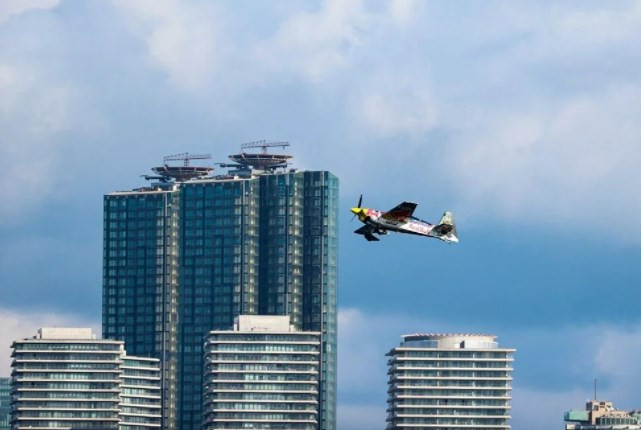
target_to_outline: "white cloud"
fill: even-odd
[[[25,12],[36,9],[50,9],[56,7],[60,2],[60,0],[3,0],[0,4],[0,24],[12,16],[19,15]]]
[[[12,309],[0,308],[0,376],[6,376],[10,375],[11,355],[11,345],[13,341],[34,336],[39,328],[46,327],[91,327],[98,336],[100,335],[100,322],[93,320],[86,320],[74,315],[68,314],[63,314],[46,311],[42,312],[36,311],[20,311]]]
[[[432,95],[431,84],[427,78],[425,70],[422,78],[403,76],[390,70],[387,74],[367,79],[352,92],[352,98],[350,102],[350,114],[366,136],[379,137],[389,137],[400,136],[404,138],[420,137],[439,125],[439,115],[437,103]]]
[[[22,67],[0,62],[0,126],[3,131],[0,148],[0,192],[3,196],[4,204],[0,206],[0,221],[11,221],[26,211],[30,210],[52,191],[55,174],[55,164],[65,144],[54,139],[63,133],[71,129],[76,122],[77,98],[73,87],[63,84],[53,84],[32,68]]]
[[[634,327],[627,330],[617,330],[613,328],[606,328],[600,335],[600,340],[595,359],[597,370],[608,377],[608,384],[605,389],[598,389],[602,396],[615,396],[619,403],[623,403],[623,407],[630,408],[639,408],[637,401],[641,396],[641,376],[638,372],[638,359],[641,355],[641,327]]]
[[[411,26],[413,24],[420,21],[421,15],[425,13],[424,11],[425,3],[418,0],[392,0],[387,3],[389,9],[387,13],[391,16],[394,22],[403,27]]]
[[[641,162],[641,127],[637,120],[641,112],[641,85],[609,88],[590,97],[580,96],[535,109],[527,109],[513,113],[491,113],[482,116],[477,124],[462,133],[448,152],[453,181],[461,196],[468,199],[468,208],[479,207],[503,218],[518,218],[530,221],[550,221],[552,229],[559,223],[579,225],[584,228],[616,220],[616,231],[611,232],[624,239],[630,233],[635,240],[641,239],[641,229],[636,221],[641,212],[641,204],[636,198],[636,185],[641,179],[641,173],[637,167]]]
[[[560,4],[553,5],[548,8],[541,8],[537,10],[531,7],[522,9],[519,13],[513,6],[512,12],[521,14],[520,22],[525,25],[526,21],[533,31],[536,23],[545,22],[547,28],[543,31],[536,29],[537,39],[536,46],[537,57],[548,57],[553,56],[559,59],[564,55],[569,55],[573,59],[583,55],[591,57],[613,46],[624,47],[632,40],[641,38],[638,29],[641,24],[641,2],[634,0],[614,5],[596,4],[584,8]],[[532,14],[538,17],[537,21],[532,19]],[[529,20],[524,14],[530,13]],[[627,47],[633,49],[633,45]]]
[[[179,88],[191,91],[204,89],[206,85],[211,85],[227,66],[222,61],[231,47],[227,45],[232,39],[223,37],[226,30],[224,17],[221,9],[211,2],[182,2],[173,0],[151,1],[142,0],[138,1],[118,0],[114,3],[124,12],[124,16],[132,31],[144,40],[148,48],[148,54],[151,60],[166,73],[170,81]]]
[[[25,135],[33,137],[39,137],[48,135],[53,132],[58,132],[69,128],[72,117],[69,111],[69,104],[71,96],[71,89],[66,86],[56,85],[44,80],[40,73],[31,68],[22,67],[6,63],[0,63],[0,119],[8,125],[18,121],[22,122],[20,129],[20,135]]]
[[[349,1],[333,0],[326,0],[317,12],[296,12],[282,23],[273,38],[258,43],[255,49],[255,57],[264,64],[271,73],[292,73],[312,82],[317,82],[327,78],[347,67],[354,52],[359,46],[372,20],[362,0]]]
[[[122,75],[123,86],[114,85],[105,111],[116,110],[131,91],[136,98],[136,83],[131,80],[164,74],[173,87],[158,89],[167,98],[178,97],[176,106],[168,107],[167,117],[178,118],[203,133],[220,132],[206,122],[217,119],[227,132],[261,133],[265,128],[297,129],[324,144],[306,157],[325,162],[343,176],[343,189],[373,186],[384,168],[388,177],[404,175],[415,183],[437,183],[464,212],[518,222],[560,221],[547,228],[566,228],[561,223],[591,228],[594,217],[611,217],[614,211],[623,231],[638,242],[641,228],[633,221],[641,215],[641,202],[635,198],[634,184],[640,180],[639,125],[641,83],[630,67],[640,48],[641,2],[626,2],[615,6],[544,3],[523,4],[489,3],[472,10],[409,0],[378,2],[328,0],[315,4],[278,5],[274,22],[255,31],[245,9],[235,9],[231,3],[117,0],[114,28],[127,34],[122,41],[133,42],[128,31],[142,41],[144,62],[125,63],[141,53],[130,46],[116,64],[137,68],[135,73]],[[71,73],[68,81],[44,76],[53,59],[36,60],[37,49],[23,52],[27,62],[0,60],[0,122],[11,127],[3,135],[1,191],[14,203],[2,206],[5,219],[31,207],[48,194],[61,147],[49,137],[69,131],[73,136],[85,120],[88,103],[78,106],[83,96]],[[15,183],[24,183],[23,200],[17,200]],[[62,70],[69,57],[54,59]],[[288,120],[292,110],[304,114]],[[275,122],[256,120],[261,114]],[[39,155],[27,163],[28,153]],[[344,157],[333,156],[338,147]],[[144,132],[132,127],[131,134]]]
[[[252,60],[268,73],[264,78],[278,81],[280,75],[292,75],[313,84],[337,84],[344,81],[357,82],[369,75],[371,71],[364,62],[369,55],[381,49],[380,42],[394,37],[395,33],[412,28],[419,20],[425,9],[423,4],[414,0],[396,0],[385,3],[383,7],[360,0],[349,1],[333,0],[324,0],[318,9],[313,11],[300,11],[293,13],[282,22],[273,36],[257,42],[252,51]],[[384,56],[378,59],[384,63],[387,53],[380,53]]]
[[[551,230],[594,228],[595,221],[602,224],[616,216],[618,229],[605,233],[636,242],[641,239],[641,228],[635,220],[641,215],[641,204],[636,197],[635,184],[641,180],[638,166],[641,161],[641,129],[636,119],[641,113],[641,81],[627,71],[630,65],[616,63],[640,50],[641,36],[637,30],[641,21],[641,2],[633,2],[611,8],[544,5],[496,5],[484,11],[491,19],[476,19],[466,31],[456,35],[447,66],[435,63],[444,56],[434,44],[422,45],[421,32],[417,31],[416,49],[400,37],[394,47],[407,53],[401,58],[388,51],[390,63],[360,64],[355,69],[363,71],[363,77],[347,90],[352,136],[363,135],[370,138],[366,153],[392,155],[406,152],[408,161],[417,160],[414,181],[440,182],[454,189],[451,200],[478,219],[489,214],[500,219],[520,223],[546,223]],[[371,181],[378,169],[361,171],[355,180]],[[389,49],[386,38],[394,38],[390,26],[387,32],[379,32],[376,39]],[[459,80],[431,72],[432,68],[449,69]],[[423,169],[428,157],[437,158],[438,169]],[[502,25],[481,27],[479,22],[506,22]],[[376,139],[396,137],[395,145]],[[411,169],[414,163],[401,163],[404,170]],[[421,142],[426,150],[417,151],[416,142]],[[429,133],[436,130],[440,133],[436,141]],[[428,15],[425,26],[435,25]],[[423,70],[421,74],[407,72],[414,69]],[[437,53],[433,60],[428,57],[432,51]]]

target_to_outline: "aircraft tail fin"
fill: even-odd
[[[434,229],[436,233],[436,237],[444,241],[458,243],[459,241],[458,237],[453,213],[446,211],[443,215],[438,224]]]

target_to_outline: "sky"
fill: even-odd
[[[11,340],[33,335],[38,327],[47,325],[100,326],[103,193],[137,187],[165,155],[185,152],[210,154],[222,163],[245,142],[264,139],[289,141],[296,168],[332,170],[340,179],[339,391],[338,420],[340,430],[368,430],[385,427],[386,352],[399,343],[401,334],[420,332],[476,332],[497,334],[501,346],[516,348],[511,424],[515,430],[561,429],[564,410],[583,407],[597,378],[600,396],[621,408],[640,408],[641,315],[638,311],[641,281],[641,196],[641,1],[384,1],[269,1],[3,0],[0,9],[0,376],[9,374]],[[419,203],[416,216],[436,222],[445,209],[455,213],[461,243],[452,245],[416,237],[390,235],[373,244],[351,233],[359,226],[348,211],[363,193],[365,206],[386,210],[407,199]]]

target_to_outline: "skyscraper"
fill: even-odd
[[[453,430],[476,429],[510,429],[509,420],[512,363],[514,349],[499,348],[495,336],[466,334],[414,334],[403,336],[403,343],[389,352],[389,388],[387,430],[394,430],[408,428],[445,428]]]
[[[225,330],[232,326],[236,316],[243,314],[289,315],[296,330],[322,332],[320,393],[321,401],[321,429],[335,429],[338,178],[326,171],[298,171],[286,168],[290,155],[267,154],[268,142],[244,146],[242,152],[231,157],[234,162],[228,174],[210,178],[210,168],[190,166],[189,160],[204,157],[184,155],[165,159],[165,165],[152,169],[159,175],[151,186],[106,195],[104,202],[103,332],[105,337],[124,340],[132,354],[160,358],[162,367],[164,428],[196,429],[201,425],[203,382],[203,344],[205,335],[212,330]],[[262,147],[261,153],[245,152],[254,147]],[[170,165],[179,160],[183,165]]]
[[[319,407],[320,345],[320,333],[296,331],[290,324],[290,316],[252,316],[240,315],[236,320],[233,329],[209,332],[205,349],[205,388],[203,418],[203,430],[259,428],[263,429],[318,430]]]
[[[11,379],[4,377],[0,377],[0,430],[10,430],[10,385]]]

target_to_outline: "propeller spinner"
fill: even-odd
[[[362,193],[359,198],[357,207],[351,208],[351,210],[354,214],[353,218],[352,216],[352,222],[356,216],[361,212],[361,209],[363,196]]]

